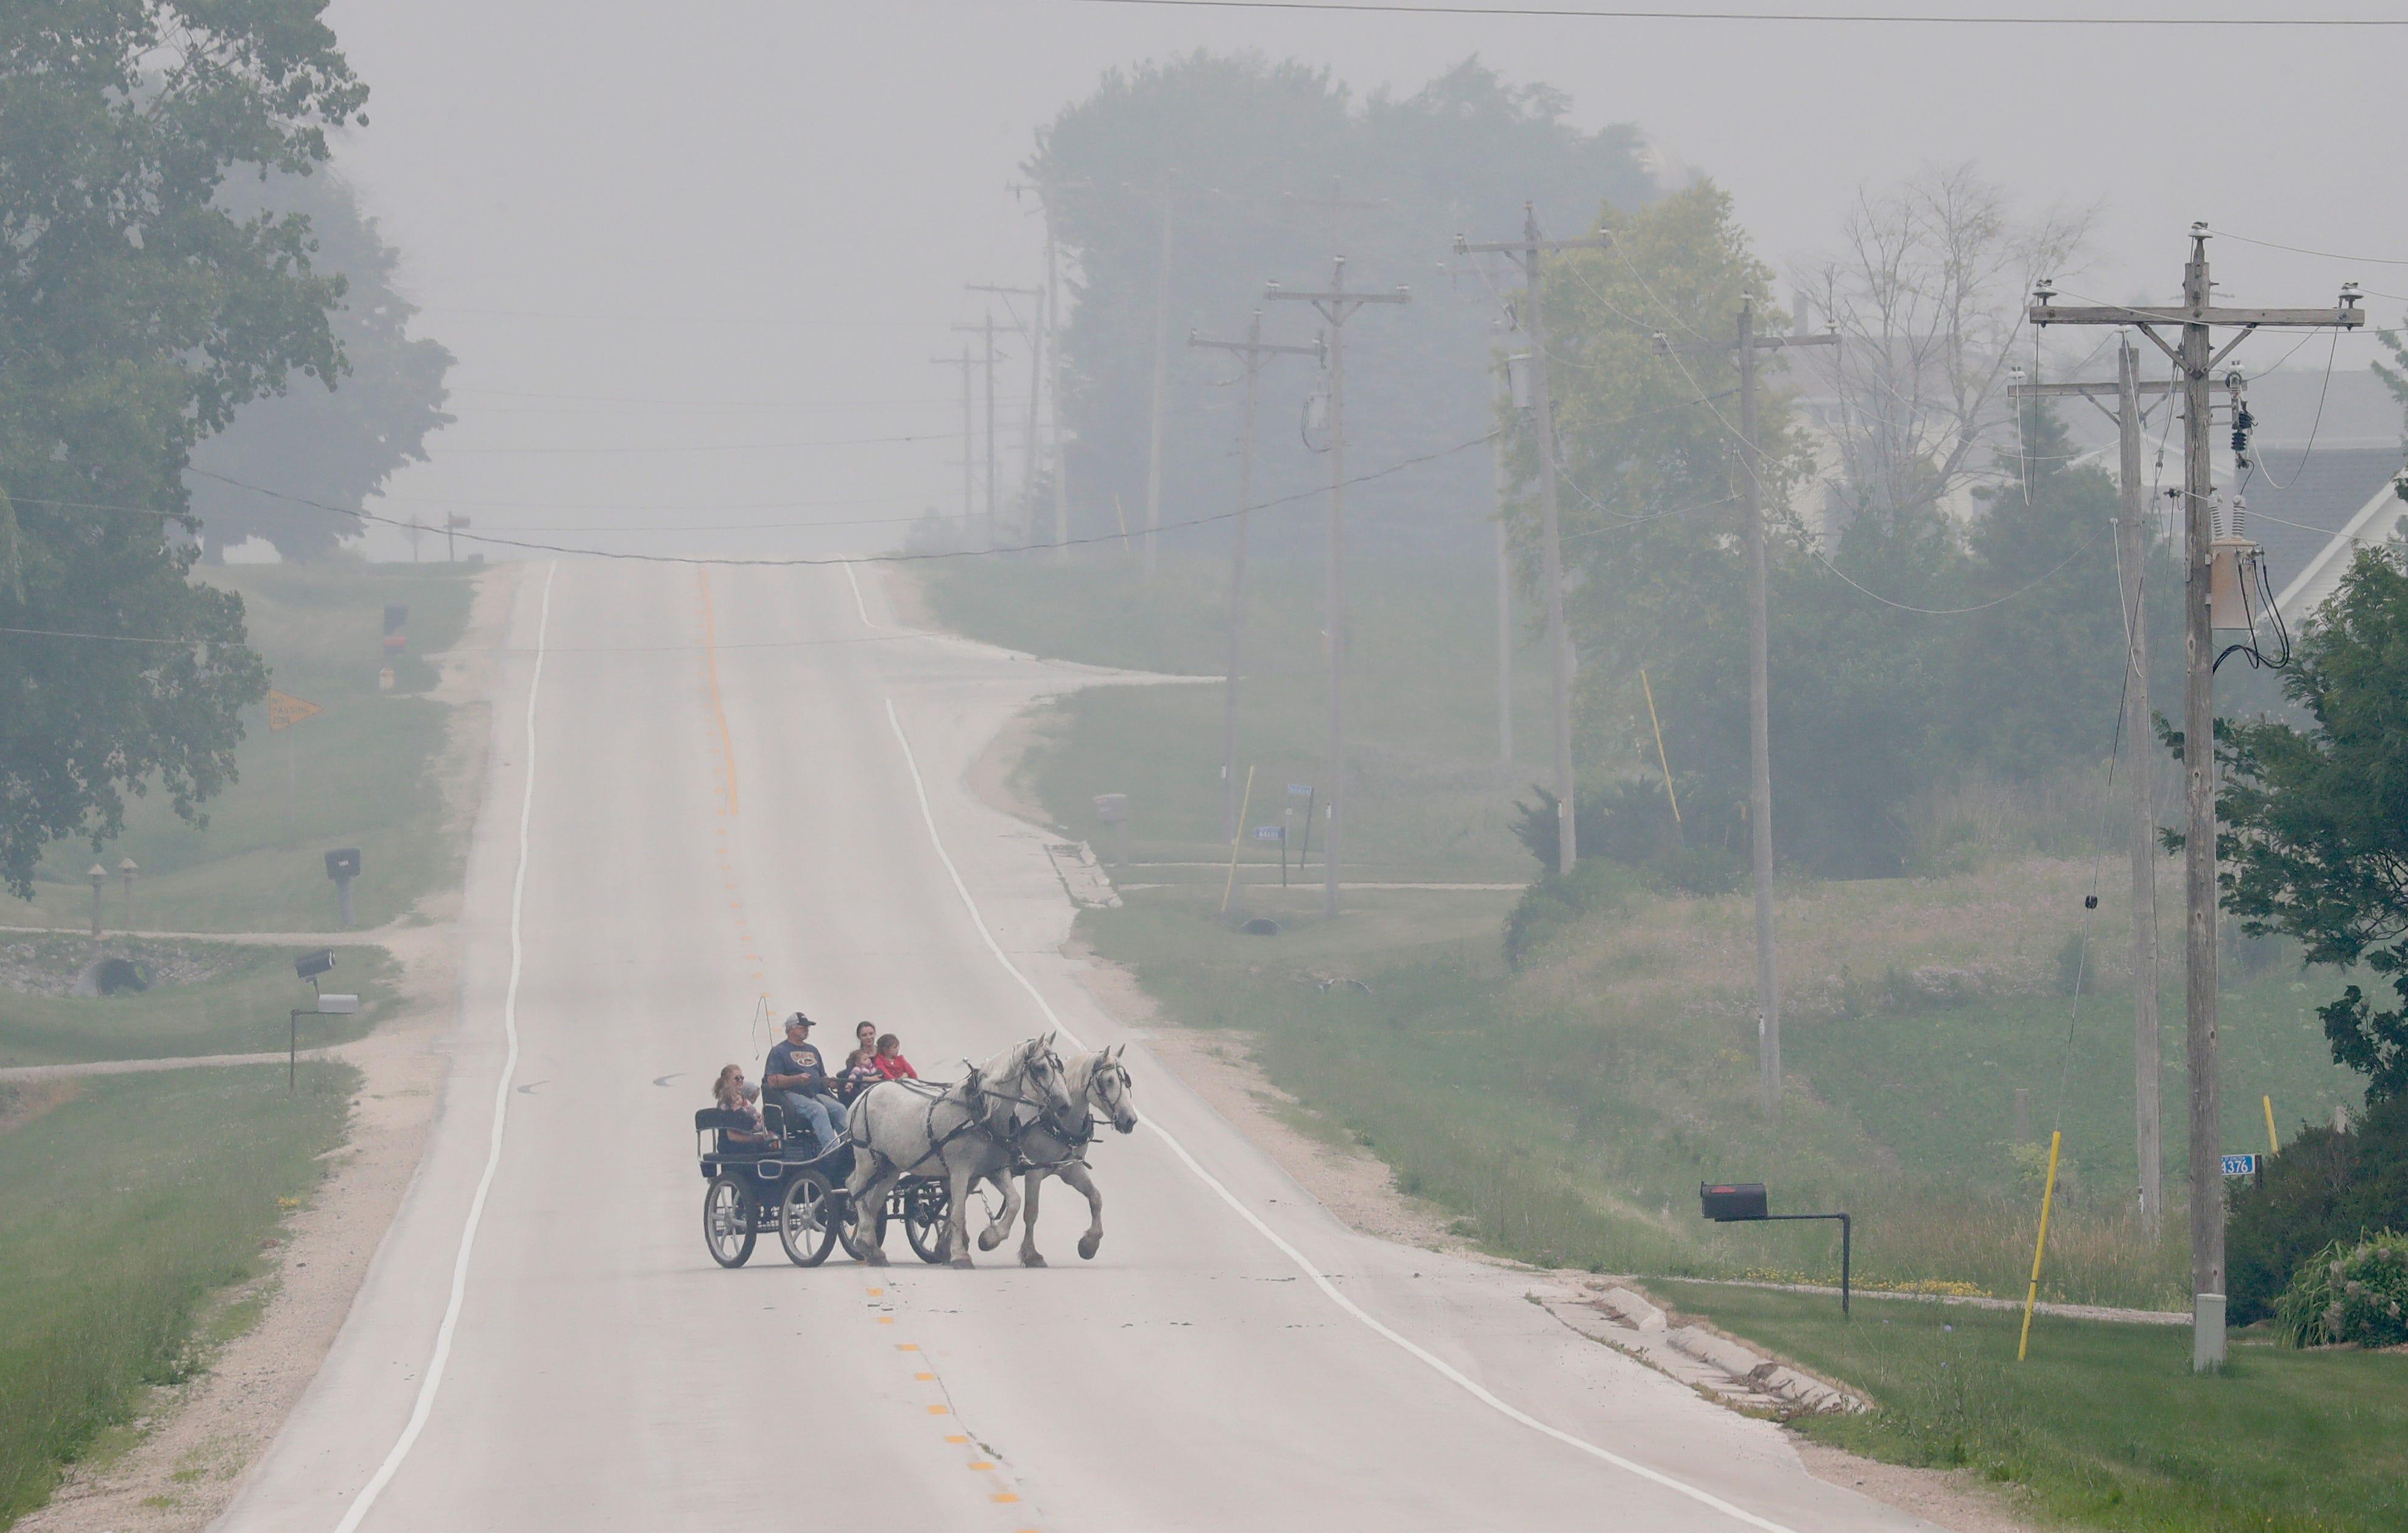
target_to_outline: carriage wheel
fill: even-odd
[[[750,1259],[756,1239],[752,1198],[749,1191],[734,1177],[723,1174],[711,1180],[706,1193],[703,1224],[706,1244],[713,1257],[724,1268],[740,1268]]]
[[[945,1182],[932,1178],[912,1178],[901,1187],[901,1211],[910,1247],[924,1264],[942,1265],[947,1259],[945,1246],[950,1211],[950,1198]]]
[[[838,1237],[837,1198],[829,1182],[816,1171],[807,1169],[797,1173],[785,1188],[778,1212],[779,1238],[790,1260],[799,1267],[812,1267],[823,1263],[829,1254]]]

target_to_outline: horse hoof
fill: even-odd
[[[889,1259],[882,1249],[873,1247],[861,1258],[865,1265],[872,1267],[884,1267],[889,1265]]]
[[[1000,1234],[990,1230],[980,1235],[977,1240],[978,1248],[982,1251],[991,1252],[1000,1244],[1004,1237]]]
[[[953,1257],[950,1265],[956,1269],[968,1270],[973,1268],[974,1264],[971,1258],[967,1255]]]
[[[1022,1254],[1021,1264],[1027,1268],[1043,1268],[1048,1265],[1044,1257],[1034,1250]]]
[[[1101,1236],[1090,1235],[1081,1238],[1078,1248],[1079,1254],[1082,1260],[1092,1260],[1099,1248]]]

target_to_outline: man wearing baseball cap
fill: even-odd
[[[845,1110],[837,1099],[821,1053],[808,1039],[813,1023],[799,1010],[784,1020],[785,1039],[772,1046],[766,1059],[763,1084],[766,1096],[784,1109],[789,1124],[808,1125],[816,1138],[817,1148],[824,1153],[843,1139]]]

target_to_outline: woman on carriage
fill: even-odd
[[[743,1114],[747,1121],[747,1127],[722,1130],[730,1143],[776,1145],[777,1138],[768,1131],[757,1103],[758,1089],[746,1082],[740,1065],[730,1064],[724,1067],[714,1084],[713,1095],[717,1107]]]

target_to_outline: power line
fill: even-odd
[[[1057,543],[1050,542],[946,551],[910,551],[859,555],[757,558],[645,553],[562,545],[463,531],[456,536],[468,541],[534,552],[640,562],[709,566],[812,567],[917,562],[1039,552],[1058,546],[1079,546],[1122,540],[1119,532],[1098,534]],[[353,511],[195,468],[189,471],[260,495],[397,528],[408,528],[408,522],[364,510]],[[1459,443],[1339,481],[1344,487],[1374,481],[1489,442],[1498,433],[1491,431]],[[1323,485],[1254,505],[1165,524],[1164,530],[1213,524],[1253,510],[1267,509],[1325,494],[1331,487]]]
[[[1726,11],[1371,3],[1342,3],[1339,0],[1081,0],[1087,4],[1163,7],[1455,17],[1537,18],[1584,20],[1970,26],[2129,28],[2155,27],[2246,29],[2311,28],[2408,28],[2408,18],[2365,18],[2063,16],[1981,14]]]
[[[2408,266],[2408,258],[2390,258],[2344,254],[2256,238],[2221,228],[2215,228],[2210,231],[2217,236],[2262,247],[2322,258],[2359,264],[2401,266]]]
[[[481,455],[582,455],[705,452],[749,451],[781,451],[868,445],[888,445],[953,440],[953,432],[936,432],[866,437],[761,442],[576,446],[444,447],[441,451],[445,456]]]
[[[1811,557],[1855,590],[1885,606],[1923,615],[1942,616],[1963,615],[1988,609],[2016,599],[2045,583],[2090,551],[2112,528],[2112,523],[2093,535],[2091,538],[2055,566],[2027,585],[1994,600],[1965,608],[1945,609],[1928,609],[1896,601],[1864,586],[1840,569],[1818,551],[1810,546],[1805,549]]]

